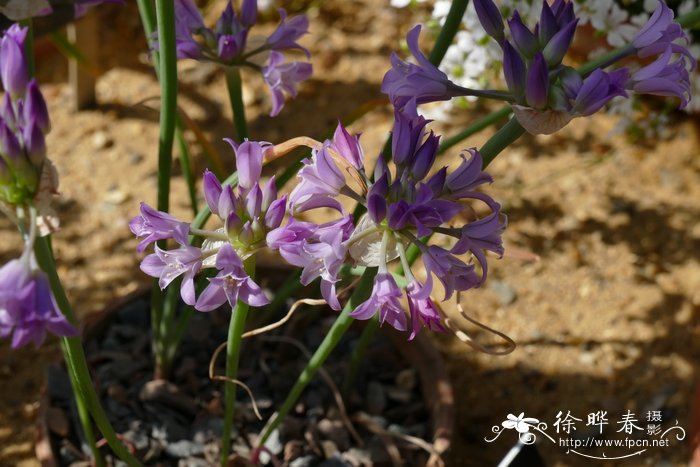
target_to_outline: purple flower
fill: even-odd
[[[511,31],[512,40],[516,48],[522,55],[528,59],[532,59],[535,55],[535,54],[541,50],[539,41],[536,35],[531,32],[524,23],[517,10],[516,10],[508,22],[509,28]]]
[[[189,228],[188,224],[179,220],[168,214],[154,209],[142,202],[140,206],[141,214],[133,218],[129,223],[129,227],[132,233],[138,237],[144,237],[137,247],[137,252],[142,252],[150,244],[156,241],[172,238],[182,245],[186,245]]]
[[[461,154],[462,162],[458,168],[446,177],[446,187],[455,198],[460,198],[467,197],[474,193],[474,189],[479,186],[486,183],[492,183],[493,179],[490,175],[482,170],[483,160],[479,151],[475,148],[467,149],[471,156],[468,160],[463,153]]]
[[[429,274],[427,281],[424,285],[415,280],[411,281],[407,287],[407,295],[409,308],[412,324],[412,328],[409,340],[413,340],[424,326],[433,331],[442,332],[446,329],[441,325],[441,319],[440,314],[430,297],[432,289],[432,278]]]
[[[77,336],[77,329],[66,320],[59,310],[50,288],[48,278],[45,273],[30,266],[26,257],[18,260],[12,260],[0,268],[0,337],[5,337],[13,332],[12,347],[17,348],[32,342],[37,346],[41,345],[45,339],[47,330],[59,336]]]
[[[32,79],[28,84],[25,99],[24,97],[22,109],[24,121],[27,125],[32,122],[38,126],[45,135],[50,132],[51,127],[48,110],[47,106],[39,87],[35,79]]]
[[[281,21],[277,28],[266,40],[266,44],[271,50],[294,49],[299,49],[305,52],[307,58],[310,57],[310,52],[296,41],[308,32],[309,22],[307,17],[303,15],[293,17],[288,20],[285,9],[278,9],[281,19]]]
[[[461,239],[451,248],[451,253],[461,255],[469,252],[474,255],[481,267],[482,271],[482,275],[478,285],[481,285],[486,280],[488,269],[487,261],[484,252],[486,250],[496,253],[499,257],[503,256],[504,250],[501,236],[507,224],[507,218],[501,219],[500,212],[500,206],[494,206],[492,213],[485,217],[476,221],[471,222],[463,227],[461,231]]]
[[[216,258],[216,266],[220,272],[214,277],[209,279],[209,284],[196,300],[195,308],[200,311],[209,311],[214,310],[228,301],[231,307],[235,306],[238,300],[255,307],[264,306],[270,302],[262,290],[250,277],[245,271],[240,258],[229,244],[225,244],[219,251]]]
[[[378,312],[381,325],[387,321],[391,326],[400,331],[404,331],[407,329],[406,316],[401,305],[400,300],[403,294],[390,273],[379,273],[375,276],[373,288],[369,299],[357,306],[350,316],[360,320],[368,320]]]
[[[320,225],[299,222],[292,219],[287,225],[268,234],[267,241],[269,247],[278,249],[283,258],[292,265],[303,268],[300,280],[302,284],[307,285],[317,278],[321,278],[321,291],[324,298],[332,308],[337,310],[341,308],[336,295],[335,285],[338,281],[338,274],[346,256],[347,248],[345,242],[350,236],[353,230],[352,216],[346,216],[335,221]]]
[[[304,159],[303,166],[297,175],[301,180],[289,195],[292,212],[298,212],[323,206],[330,207],[342,212],[342,207],[333,197],[338,195],[346,183],[344,175],[335,163],[331,154],[330,144],[327,140],[319,151],[312,151],[312,160]]]
[[[536,109],[543,109],[547,106],[549,86],[549,72],[547,63],[542,53],[536,53],[528,70],[527,83],[525,94],[526,100],[529,106]]]
[[[637,33],[633,39],[632,44],[637,50],[639,55],[643,57],[658,53],[658,51],[647,52],[651,46],[655,51],[660,44],[665,50],[666,46],[678,39],[684,39],[687,44],[688,38],[678,23],[674,21],[674,13],[666,4],[664,0],[659,0],[657,7],[648,21]]]
[[[672,60],[673,56],[673,49],[669,46],[654,62],[636,71],[627,84],[627,88],[632,90],[637,93],[665,96],[674,96],[681,99],[680,108],[684,108],[691,99],[691,85],[688,70],[689,66],[685,56],[681,55],[677,60]],[[690,63],[690,68],[694,67],[694,63]]]
[[[514,96],[521,96],[525,95],[527,71],[525,63],[518,52],[515,49],[508,41],[504,41],[503,71],[506,82],[508,88]]]
[[[29,80],[28,68],[25,53],[25,41],[28,29],[21,27],[15,23],[6,31],[0,42],[0,77],[2,81],[3,88],[11,94],[13,98],[16,98],[24,96]]]
[[[272,95],[273,106],[270,116],[274,116],[278,115],[284,105],[284,92],[296,98],[298,84],[311,76],[312,72],[312,64],[301,62],[292,62],[284,63],[284,55],[272,50],[267,67],[263,67],[263,77]]]
[[[331,149],[335,151],[353,167],[358,170],[362,170],[364,166],[364,155],[363,150],[359,142],[359,135],[352,136],[347,131],[340,122],[339,122],[330,145]]]
[[[627,68],[623,68],[610,73],[597,69],[582,81],[578,73],[572,71],[569,76],[571,80],[570,82],[563,82],[565,92],[571,104],[569,112],[575,115],[580,115],[585,116],[593,114],[599,110],[616,96],[628,97],[624,87],[629,75]]]
[[[449,299],[455,291],[464,291],[480,285],[481,281],[474,271],[474,266],[466,264],[455,256],[449,251],[434,245],[421,247],[423,255],[422,258],[428,273],[433,273],[438,278],[445,288],[445,300]]]
[[[448,79],[447,75],[435,67],[421,51],[418,44],[421,27],[420,24],[409,31],[406,38],[409,49],[419,65],[411,64],[400,59],[394,52],[391,56],[392,68],[385,74],[381,87],[382,92],[388,95],[394,106],[398,109],[405,107],[409,102],[413,101],[417,104],[446,100],[452,97],[464,94],[463,90]]]
[[[175,279],[181,275],[184,275],[181,285],[181,295],[185,303],[189,305],[195,305],[195,299],[194,276],[198,273],[201,268],[203,259],[202,252],[199,248],[185,245],[175,250],[162,250],[156,246],[154,254],[149,255],[144,258],[140,266],[142,271],[150,276],[159,279],[159,287],[163,290]]]
[[[502,43],[504,39],[504,24],[502,16],[497,6],[493,2],[492,0],[474,0],[473,4],[479,20],[486,33],[495,39],[497,42]]]

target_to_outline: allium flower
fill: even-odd
[[[26,252],[22,258],[8,262],[0,270],[0,337],[5,337],[12,333],[12,347],[17,348],[32,342],[37,346],[41,345],[45,339],[47,330],[59,336],[72,336],[77,335],[77,329],[66,320],[59,310],[50,288],[48,278],[45,273],[33,265],[32,255]]]
[[[420,25],[415,27],[408,33],[406,38],[409,49],[419,65],[409,63],[399,59],[395,52],[391,56],[392,69],[384,76],[381,88],[382,92],[389,95],[391,101],[396,108],[403,108],[409,101],[413,101],[417,104],[447,100],[455,96],[464,95],[464,89],[451,82],[445,74],[434,66],[421,51],[418,44],[421,27]]]
[[[631,78],[627,84],[628,88],[639,94],[647,94],[678,97],[681,101],[680,108],[686,107],[691,98],[691,84],[688,70],[695,68],[695,62],[689,62],[684,55],[680,55],[677,59],[673,61],[673,48],[669,45],[664,52],[655,61],[633,73]]]
[[[368,319],[378,313],[380,320],[400,330],[407,330],[408,323],[400,302],[403,292],[389,271],[388,264],[398,257],[401,261],[407,284],[407,292],[413,339],[422,326],[442,331],[439,312],[430,299],[433,273],[443,283],[447,299],[454,293],[480,286],[488,273],[484,251],[489,250],[501,255],[503,251],[500,236],[505,226],[500,213],[500,206],[487,195],[476,190],[480,186],[493,180],[481,170],[482,161],[479,152],[472,148],[457,169],[449,173],[446,166],[429,176],[437,154],[439,137],[426,131],[427,120],[415,113],[410,106],[404,112],[396,111],[392,142],[392,159],[396,169],[392,172],[381,158],[371,180],[366,174],[359,140],[339,125],[332,140],[326,141],[312,155],[299,173],[299,183],[290,196],[290,211],[294,213],[319,207],[334,208],[341,216],[336,225],[315,226],[311,224],[292,221],[267,235],[284,240],[285,244],[279,248],[283,256],[291,263],[305,268],[306,280],[321,276],[324,297],[335,309],[340,307],[333,286],[337,280],[337,271],[348,255],[358,266],[379,267],[371,297],[355,309],[352,316],[358,319]],[[459,227],[449,226],[465,208],[462,202],[467,199],[478,200],[491,214]],[[412,274],[405,250],[410,243],[416,245],[422,253],[429,280],[423,285]],[[352,230],[341,204],[335,199],[342,194],[364,204],[368,211]],[[429,244],[418,238],[436,234],[457,239],[452,251]],[[481,276],[475,265],[466,263],[457,257],[466,254],[475,257],[480,266]]]
[[[296,97],[298,84],[307,79],[312,75],[312,68],[311,64],[302,62],[294,62],[284,63],[284,55],[272,50],[268,65],[263,68],[263,77],[271,92],[273,108],[270,115],[274,116],[278,115],[284,105],[284,93]]]
[[[222,185],[213,173],[206,171],[203,178],[204,197],[210,210],[222,222],[222,227],[215,230],[196,229],[166,213],[154,210],[145,203],[141,204],[141,214],[133,219],[129,225],[134,234],[142,239],[137,248],[140,252],[149,244],[158,240],[174,239],[180,246],[176,249],[166,250],[156,247],[154,253],[144,257],[140,268],[148,275],[158,278],[161,289],[166,287],[176,278],[182,275],[181,294],[184,301],[201,311],[209,311],[218,307],[227,301],[233,306],[240,300],[252,306],[260,306],[269,302],[260,288],[245,271],[243,262],[261,248],[267,246],[266,235],[280,226],[286,210],[287,196],[278,199],[274,178],[262,187],[260,181],[264,152],[269,147],[268,143],[246,141],[238,145],[228,139],[235,153],[239,177],[238,189]],[[207,268],[216,268],[218,272],[198,298],[195,294],[194,278],[197,273]],[[189,244],[188,235],[201,237],[205,240],[200,248]],[[274,247],[285,244],[282,238]]]
[[[232,1],[228,1],[222,14],[213,29],[206,26],[194,0],[175,0],[176,32],[176,47],[178,58],[187,58],[205,61],[212,61],[226,67],[248,67],[260,71],[271,92],[273,103],[272,116],[276,116],[281,110],[284,104],[284,92],[295,97],[298,84],[311,76],[312,70],[311,64],[297,61],[285,62],[283,51],[299,49],[309,57],[309,51],[299,44],[298,40],[308,32],[308,18],[303,15],[288,18],[284,9],[279,10],[281,21],[276,30],[261,45],[248,43],[248,34],[257,21],[258,12],[256,0],[243,0],[240,12],[234,11]],[[258,66],[258,57],[270,55],[266,66]],[[158,47],[157,39],[154,48]]]

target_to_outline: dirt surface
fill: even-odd
[[[450,364],[457,404],[454,446],[448,465],[496,465],[517,439],[515,430],[506,430],[492,443],[485,441],[509,414],[536,418],[548,425],[546,432],[558,441],[554,425],[559,410],[581,419],[571,439],[587,439],[593,427],[586,427],[587,414],[601,410],[609,412],[604,439],[652,439],[642,430],[626,436],[619,423],[629,410],[646,431],[648,411],[661,411],[663,430],[676,424],[688,430],[688,410],[698,370],[700,291],[700,173],[698,122],[689,117],[673,119],[666,139],[636,145],[610,133],[616,121],[603,115],[574,121],[565,130],[552,137],[523,137],[488,168],[496,181],[488,190],[502,203],[510,221],[505,234],[507,257],[492,261],[488,285],[461,298],[468,315],[516,340],[518,348],[506,357],[479,353],[449,335],[435,339]],[[126,222],[137,213],[139,200],[155,203],[158,126],[156,113],[158,86],[150,68],[135,7],[103,9],[104,73],[97,84],[98,109],[75,114],[70,111],[70,90],[65,81],[65,63],[48,42],[38,41],[39,70],[54,125],[47,144],[61,176],[61,197],[58,203],[63,228],[53,239],[62,278],[78,314],[85,316],[151,281],[138,270],[139,258]],[[251,131],[253,138],[277,142],[299,134],[318,137],[366,102],[382,98],[378,86],[389,64],[388,57],[413,22],[425,17],[422,12],[396,11],[384,3],[331,0],[311,7],[312,33],[304,41],[313,51],[314,76],[276,119],[267,116],[271,104],[258,76],[244,75]],[[34,465],[33,426],[46,363],[60,354],[53,338],[41,349],[10,350],[7,342],[0,343],[0,465]],[[232,154],[221,138],[232,135],[232,126],[223,77],[215,68],[183,62],[181,66],[181,106],[212,142],[227,167],[232,168]],[[672,438],[668,447],[651,447],[631,459],[616,462],[585,459],[539,435],[537,443],[548,465],[684,465],[689,455],[686,442]],[[367,155],[377,154],[391,125],[391,109],[381,105],[351,126],[361,137]],[[0,263],[19,254],[19,237],[8,220],[0,218]],[[190,215],[185,185],[176,167],[172,193],[173,211],[182,217]],[[435,124],[436,131],[452,134],[485,113],[483,109],[460,111],[448,124]],[[498,344],[498,339],[465,322],[464,326],[479,343]],[[197,145],[191,144],[197,174],[209,163]],[[584,452],[609,457],[628,455],[643,448]],[[490,134],[488,130],[464,143],[461,147],[480,146]],[[457,148],[444,157],[445,164],[458,162]],[[444,310],[456,314],[455,303],[447,302]]]

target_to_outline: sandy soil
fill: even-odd
[[[588,413],[604,410],[609,414],[608,438],[620,437],[618,421],[629,409],[645,428],[647,411],[662,411],[664,429],[676,423],[687,430],[690,399],[697,375],[700,298],[700,172],[698,122],[688,117],[674,120],[667,139],[639,144],[608,136],[616,121],[605,116],[576,121],[553,137],[524,137],[502,154],[489,168],[496,181],[488,190],[502,203],[510,221],[504,238],[509,252],[503,260],[493,261],[489,285],[462,297],[470,316],[512,337],[519,347],[508,356],[492,356],[474,351],[449,335],[435,339],[449,363],[457,400],[454,448],[447,465],[495,465],[516,440],[516,432],[507,430],[492,444],[483,439],[510,414],[534,417],[548,424],[547,434],[557,436],[552,425],[559,410],[581,419],[576,434],[583,440],[591,431],[585,424]],[[40,43],[39,67],[54,126],[47,145],[61,175],[61,195],[58,206],[64,228],[53,238],[61,275],[78,313],[85,316],[150,281],[139,271],[135,243],[126,225],[142,201],[155,202],[157,135],[157,83],[149,66],[135,8],[107,8],[103,13],[114,26],[103,31],[105,73],[97,83],[98,109],[75,114],[68,110],[70,100],[62,59],[45,43]],[[315,75],[276,120],[267,116],[270,101],[257,76],[246,76],[251,132],[254,138],[277,142],[296,135],[319,136],[367,101],[383,98],[378,85],[389,64],[388,55],[421,12],[402,12],[370,2],[333,1],[311,6],[312,34],[304,40],[312,50]],[[46,363],[59,354],[55,339],[42,348],[11,351],[6,341],[0,344],[0,465],[36,465],[33,455],[33,422]],[[233,164],[230,151],[220,139],[233,132],[222,75],[212,67],[181,63],[182,106],[212,142],[228,168]],[[389,108],[380,106],[350,127],[362,133],[366,154],[377,154],[391,123]],[[651,449],[619,465],[683,465],[688,456],[687,439]],[[550,465],[615,465],[610,462],[586,460],[540,437],[541,451]],[[18,255],[19,238],[8,221],[0,218],[0,262]],[[438,129],[450,135],[483,114],[484,110],[462,111]],[[188,216],[188,200],[178,169],[173,182],[173,211]],[[208,163],[196,144],[191,145],[197,173]],[[497,343],[493,336],[466,325],[479,342]],[[488,138],[488,130],[464,143],[462,147],[479,146]],[[629,454],[633,449],[607,450],[607,456]],[[457,149],[445,156],[445,164],[457,162]],[[454,314],[451,301],[443,307]]]

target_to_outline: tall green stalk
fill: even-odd
[[[226,351],[226,367],[225,372],[227,380],[233,380],[237,378],[241,343],[249,308],[248,304],[244,303],[239,300],[233,308],[231,317],[229,327]],[[236,398],[236,385],[231,381],[225,381],[224,408],[224,423],[221,442],[221,456],[220,461],[222,467],[228,466],[228,459],[230,451],[232,431]],[[252,278],[254,277],[255,267],[254,258],[250,257],[244,264],[246,272]]]
[[[118,438],[107,417],[99,401],[91,380],[82,344],[80,337],[61,337],[61,346],[65,356],[68,369],[77,384],[77,398],[83,400],[98,428],[109,446],[118,457],[130,466],[140,466],[140,462],[128,451]],[[48,237],[39,237],[35,242],[35,253],[39,266],[45,271],[48,276],[51,288],[59,308],[68,321],[75,324],[77,320],[57,274],[49,239]]]
[[[225,71],[227,88],[229,95],[233,117],[234,124],[239,143],[248,137],[248,131],[242,92],[242,84],[240,71],[238,67],[227,67]]]

